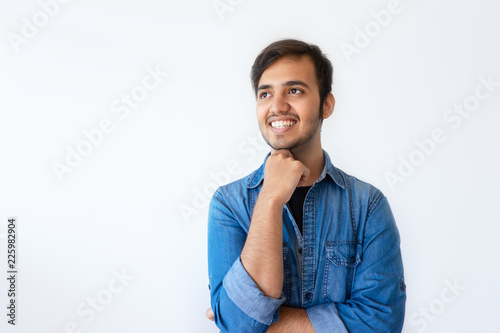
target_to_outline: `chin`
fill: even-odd
[[[292,143],[282,143],[280,144],[269,144],[270,147],[276,150],[284,149],[291,150],[297,147],[296,144]]]

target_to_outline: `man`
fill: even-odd
[[[403,324],[406,296],[398,231],[387,200],[378,189],[347,174],[332,165],[329,155],[322,149],[320,135],[322,121],[332,114],[335,103],[331,90],[333,69],[330,62],[317,46],[294,40],[281,40],[266,47],[255,60],[250,74],[257,99],[257,117],[261,133],[271,149],[262,166],[248,176],[220,188],[215,192],[210,205],[208,223],[208,255],[211,308],[206,313],[222,332],[240,333],[245,332],[400,332]]]

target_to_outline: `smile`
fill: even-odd
[[[275,121],[271,122],[271,126],[274,128],[284,128],[289,127],[295,124],[297,122],[295,121],[287,120],[289,121]]]

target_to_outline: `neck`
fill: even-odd
[[[298,160],[306,166],[310,170],[310,174],[303,186],[309,186],[313,185],[315,181],[319,178],[323,170],[325,163],[323,152],[321,146],[319,146],[315,149],[308,149],[308,150],[297,148],[299,149],[290,150],[295,159]]]

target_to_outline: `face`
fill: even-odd
[[[264,71],[259,81],[257,93],[257,118],[261,132],[265,140],[273,150],[285,149],[294,150],[316,144],[320,145],[319,134],[321,125],[319,88],[317,83],[314,64],[310,57],[306,56],[299,57],[285,57],[278,60]]]

